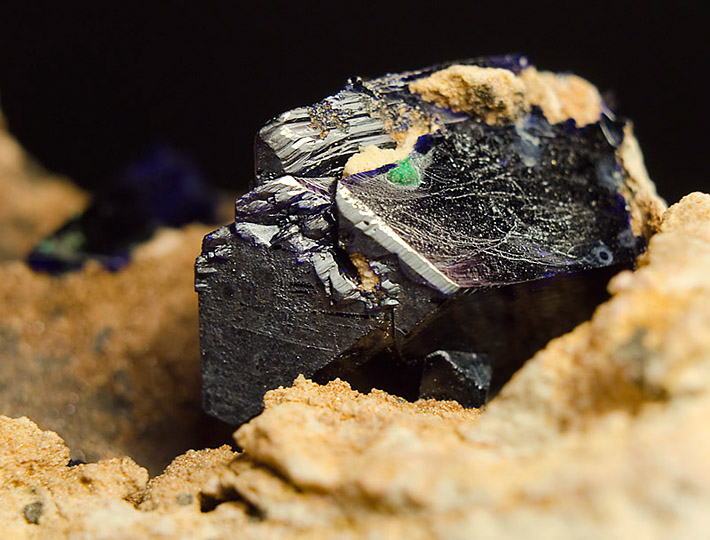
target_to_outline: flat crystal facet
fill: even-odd
[[[340,92],[312,106],[287,111],[261,129],[255,141],[256,169],[254,189],[235,203],[235,223],[207,236],[196,264],[196,289],[199,293],[204,405],[209,413],[238,425],[262,411],[265,391],[291,383],[299,373],[322,383],[340,376],[358,390],[383,389],[407,399],[430,398],[455,399],[465,406],[479,406],[494,395],[523,362],[548,342],[582,322],[606,296],[606,283],[613,274],[632,265],[646,242],[632,231],[625,172],[617,155],[626,124],[601,107],[593,122],[578,125],[573,118],[550,122],[550,105],[531,103],[510,113],[495,94],[495,81],[473,89],[488,108],[480,115],[438,105],[412,90],[413,84],[454,65],[450,64],[365,81],[354,79]],[[456,62],[468,69],[520,84],[530,66],[524,57],[511,55]],[[356,171],[352,163],[370,163]]]
[[[385,221],[404,242],[459,287],[476,287],[543,278],[613,263],[614,257],[627,261],[635,255],[637,247],[618,236],[628,230],[628,217],[625,213],[626,202],[616,191],[599,182],[597,168],[606,161],[614,162],[614,148],[609,145],[598,125],[586,126],[567,135],[565,125],[552,127],[534,113],[535,122],[543,135],[538,140],[536,165],[528,168],[523,157],[511,149],[519,137],[515,126],[489,126],[473,123],[458,124],[429,142],[432,148],[414,152],[411,159],[419,162],[420,185],[407,188],[390,180],[387,172],[361,173],[344,178],[341,183],[349,192],[349,201],[338,199],[339,216],[348,215],[344,206],[360,202]],[[560,166],[553,156],[566,155],[565,166]]]
[[[424,357],[419,393],[422,398],[434,397],[440,399],[456,400],[465,407],[478,407],[486,402],[491,382],[492,369],[486,356],[464,351],[446,351],[438,350]]]

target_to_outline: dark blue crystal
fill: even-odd
[[[84,212],[69,221],[54,233],[40,242],[28,256],[28,263],[34,270],[58,273],[79,269],[89,260],[96,260],[109,271],[117,271],[128,263],[132,247],[149,238],[159,226],[175,227],[195,221],[214,223],[217,199],[196,165],[163,143],[153,147],[141,158],[96,192],[90,204]]]
[[[618,270],[632,267],[646,240],[632,231],[624,172],[617,155],[626,124],[605,110],[594,123],[579,127],[573,119],[551,124],[538,106],[514,120],[489,124],[478,118],[437,106],[409,91],[408,84],[452,64],[371,79],[353,79],[342,91],[314,105],[288,111],[261,128],[255,142],[256,170],[254,189],[236,202],[235,223],[206,237],[196,265],[196,289],[199,293],[205,409],[222,419],[239,425],[261,411],[264,391],[291,383],[299,373],[322,383],[339,376],[361,391],[380,388],[408,399],[427,397],[458,400],[466,406],[477,406],[496,393],[521,364],[545,344],[585,320],[606,296],[606,282]],[[419,137],[407,156],[364,172],[343,176],[346,162],[365,145],[395,149],[395,134],[405,132],[417,122],[437,127]],[[529,65],[523,56],[470,59],[456,64],[507,69],[517,74]]]

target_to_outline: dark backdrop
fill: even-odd
[[[81,8],[66,2],[20,3],[0,8],[0,101],[12,131],[48,168],[68,174],[85,187],[95,186],[136,156],[154,138],[166,139],[196,159],[216,185],[243,190],[252,174],[252,138],[259,126],[283,110],[310,103],[338,90],[350,75],[374,76],[457,58],[508,52],[524,52],[542,69],[575,71],[614,95],[618,111],[634,120],[648,168],[660,191],[671,203],[690,190],[710,190],[710,178],[706,173],[708,104],[703,77],[708,68],[707,8],[668,2],[664,9],[641,3],[568,2],[560,6],[542,2],[467,2],[464,6],[435,0],[427,3],[297,2],[146,2],[139,4],[96,2],[93,8]]]

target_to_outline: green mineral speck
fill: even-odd
[[[395,168],[390,170],[387,174],[387,179],[391,182],[400,185],[412,186],[418,184],[420,179],[418,170],[414,165],[409,157],[407,157],[398,164]]]
[[[23,509],[23,513],[26,520],[28,524],[39,524],[39,522],[43,512],[43,502],[37,501],[26,505]]]

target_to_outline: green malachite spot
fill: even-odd
[[[418,169],[414,165],[409,157],[408,157],[401,161],[400,161],[398,165],[387,173],[387,179],[391,182],[400,185],[407,185],[405,186],[417,185],[420,181]]]
[[[73,231],[67,231],[52,238],[43,240],[37,247],[38,252],[45,255],[53,255],[66,254],[81,250],[86,245],[86,236],[80,231],[75,230]]]

